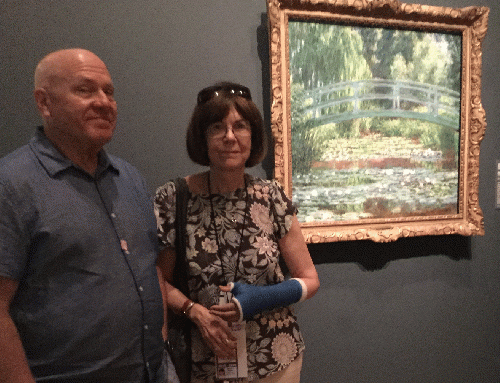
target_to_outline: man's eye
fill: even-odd
[[[83,93],[87,93],[91,91],[92,90],[88,87],[82,86],[81,87],[77,87],[76,91]]]

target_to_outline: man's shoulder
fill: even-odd
[[[16,178],[26,176],[29,174],[29,170],[33,168],[35,158],[31,149],[28,144],[26,144],[18,148],[12,152],[0,158],[0,177],[3,178],[8,177],[6,178],[14,177]]]
[[[139,171],[136,167],[126,160],[120,157],[107,153],[107,155],[112,166],[117,169],[120,173],[120,175],[136,177],[138,177],[142,179],[142,177]]]
[[[117,156],[106,153],[111,164],[118,172],[119,178],[124,183],[128,184],[129,187],[133,185],[137,188],[148,191],[149,194],[149,188],[145,179],[141,173],[136,167],[126,160]]]

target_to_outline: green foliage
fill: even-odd
[[[318,157],[319,149],[319,145],[315,144],[317,141],[312,131],[306,128],[308,124],[307,122],[303,125],[305,129],[302,129],[298,132],[294,132],[292,136],[292,140],[291,144],[292,148],[292,167],[293,173],[306,173],[310,171],[313,162]]]
[[[402,137],[420,142],[425,147],[432,150],[438,150],[444,153],[451,151],[456,154],[458,147],[458,133],[454,130],[444,126],[419,120],[409,119],[393,119],[375,118],[372,129],[387,137]]]
[[[413,49],[412,60],[407,60],[401,52],[394,55],[390,67],[390,79],[410,80],[421,83],[444,86],[448,86],[449,71],[452,61],[447,49],[447,43],[440,35],[425,33],[423,37],[416,40],[413,45]],[[415,34],[415,32],[408,32],[407,30],[406,34]]]
[[[342,122],[337,124],[338,133],[339,137],[346,138],[355,138],[360,136],[364,133],[370,132],[372,125],[372,118],[359,118],[348,121]]]
[[[308,106],[308,102],[305,96],[302,86],[292,84],[291,122],[292,138],[291,142],[292,152],[292,169],[293,173],[302,174],[310,171],[312,163],[319,157],[320,149],[320,142],[317,138],[313,128],[315,122],[303,113],[303,109]]]
[[[289,29],[290,67],[292,90],[292,107],[296,99],[304,105],[306,99],[293,93],[299,89],[305,90],[332,83],[354,80],[371,79],[370,69],[363,56],[363,40],[358,30],[332,24],[317,23],[289,22]],[[304,121],[295,120],[298,127],[292,123],[293,137],[301,148],[313,156],[318,154],[319,150],[308,147],[314,140],[313,131],[306,134],[298,133],[303,127]],[[360,132],[369,130],[368,121],[359,119],[343,122],[337,125],[338,134],[343,137],[357,136]],[[347,112],[352,106],[348,104],[342,104],[325,109],[322,114],[335,114]],[[352,88],[328,95],[331,99],[336,99],[354,95]],[[307,166],[307,163],[301,163],[297,168],[293,167],[294,171]],[[301,86],[294,88],[294,83]]]
[[[424,34],[416,32],[379,28],[358,28],[360,34],[363,40],[363,55],[370,68],[373,78],[380,78],[391,79],[391,74],[390,69],[395,55],[401,55],[405,61],[409,62],[414,60],[413,47],[419,40],[423,38]]]
[[[354,29],[332,24],[289,21],[290,74],[292,83],[298,83],[303,85],[305,89],[310,89],[327,84],[356,79],[371,79],[371,72],[363,56],[363,41],[358,31]]]
[[[447,64],[447,77],[446,86],[451,89],[460,92],[461,88],[461,79],[462,51],[461,36],[454,34],[445,34],[444,38],[447,44],[450,60]]]

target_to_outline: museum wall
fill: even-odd
[[[500,212],[495,206],[496,162],[500,157],[499,61],[500,15],[497,0],[426,0],[424,4],[454,7],[483,5],[491,8],[488,33],[483,45],[482,99],[488,123],[480,154],[480,205],[484,210],[485,235],[477,237],[439,236],[412,238],[385,244],[364,241],[310,245],[309,249],[320,275],[321,289],[313,299],[295,306],[306,342],[302,381],[306,383],[360,382],[379,383],[395,382],[416,383],[498,382],[500,377]],[[40,122],[32,97],[32,74],[38,60],[53,49],[81,46],[93,51],[105,61],[114,79],[119,110],[118,129],[109,151],[126,159],[139,168],[153,190],[167,180],[203,169],[189,162],[185,149],[185,130],[199,89],[220,80],[237,81],[249,87],[269,127],[269,74],[266,0],[160,0],[138,1],[133,0],[83,1],[76,0],[24,1],[2,0],[0,4],[0,157],[27,142]],[[262,165],[250,170],[254,175],[272,177],[272,155]]]

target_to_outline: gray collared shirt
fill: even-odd
[[[158,247],[152,200],[144,181],[135,168],[124,161],[101,152],[97,171],[94,178],[83,171],[57,151],[39,128],[34,138],[26,145],[0,160],[0,275],[17,280],[20,284],[11,306],[11,315],[19,331],[32,371],[38,381],[71,382],[158,382],[165,378],[162,366],[163,344],[161,334],[163,319],[162,300],[155,265]]]

